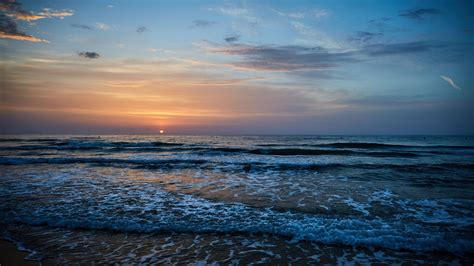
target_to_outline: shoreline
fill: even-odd
[[[12,242],[4,239],[0,239],[0,265],[5,266],[14,265],[18,265],[33,266],[44,265],[40,262],[25,260],[29,253],[25,251],[20,251],[16,245]]]

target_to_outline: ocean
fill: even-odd
[[[19,249],[29,252],[28,259],[61,264],[69,263],[168,264],[211,264],[236,265],[259,264],[284,265],[389,263],[473,265],[474,252],[474,136],[166,136],[56,136],[34,135],[28,136],[3,136],[0,140],[0,238],[15,242]]]

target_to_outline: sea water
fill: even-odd
[[[15,242],[20,249],[29,251],[31,260],[51,260],[58,263],[233,264],[337,264],[383,262],[392,263],[448,263],[472,265],[474,243],[474,136],[155,136],[37,136],[3,136],[0,140],[0,237]]]

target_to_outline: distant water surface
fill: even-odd
[[[251,262],[292,264],[385,262],[392,263],[433,263],[442,262],[472,265],[474,243],[474,136],[230,136],[37,136],[4,136],[0,138],[0,237],[14,241],[21,248],[29,251],[32,260],[50,259],[60,263],[200,263],[247,264]]]

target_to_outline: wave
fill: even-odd
[[[8,146],[0,147],[0,150],[7,151],[32,151],[41,150],[87,152],[94,151],[114,153],[115,152],[150,152],[154,153],[165,152],[190,152],[214,154],[215,153],[237,153],[258,155],[281,156],[351,156],[384,157],[412,158],[422,156],[452,154],[456,153],[451,149],[470,149],[474,147],[468,146],[410,146],[386,144],[374,143],[333,143],[313,145],[304,144],[297,147],[289,145],[283,145],[273,146],[275,144],[263,144],[258,146],[272,145],[273,148],[238,147],[226,146],[228,147],[210,146],[199,144],[189,144],[174,142],[162,142],[158,141],[148,142],[128,142],[124,141],[116,142],[102,141],[64,140],[60,141],[52,139],[40,144],[33,144],[14,146]],[[396,151],[388,147],[392,148],[397,147]],[[411,148],[409,150],[399,148]]]
[[[67,140],[65,141],[52,140],[47,143],[36,145],[28,145],[12,146],[0,147],[0,150],[94,150],[109,149],[118,151],[123,148],[140,148],[144,149],[148,148],[167,147],[173,147],[185,145],[183,143],[163,142],[156,141],[152,142],[124,142],[90,141]]]
[[[369,164],[365,163],[349,164],[337,163],[315,164],[309,163],[303,164],[293,163],[279,163],[273,162],[269,163],[255,162],[236,161],[234,162],[225,162],[226,165],[233,165],[246,171],[255,170],[265,170],[269,169],[280,170],[308,170],[321,171],[339,169],[364,169],[368,170],[373,169],[387,169],[398,170],[408,172],[436,171],[445,169],[466,170],[474,170],[474,164],[470,163],[460,163],[408,164]],[[203,159],[126,159],[114,158],[92,157],[78,157],[66,158],[52,157],[48,158],[44,157],[0,157],[0,165],[16,165],[39,164],[87,164],[114,165],[134,165],[138,167],[149,168],[159,168],[160,165],[173,164],[189,165],[189,167],[194,167],[198,164],[213,164],[218,166],[222,165],[222,162]]]
[[[356,155],[378,157],[415,157],[419,156],[419,154],[408,152],[364,152],[348,150],[333,150],[311,149],[299,149],[293,148],[295,149],[257,149],[248,151],[248,153],[254,154],[265,155],[278,155],[282,156],[305,155]]]
[[[193,164],[200,164],[207,163],[210,161],[191,159],[187,160],[175,159],[165,159],[159,160],[151,159],[147,160],[139,159],[127,159],[105,158],[95,158],[91,157],[79,158],[56,158],[58,157],[50,158],[38,157],[34,158],[14,157],[4,157],[0,159],[0,165],[14,165],[37,164],[82,164],[86,163],[93,164],[109,165],[118,164],[135,164],[148,166],[152,166],[156,164],[168,164],[173,163],[178,164],[182,163]]]
[[[398,147],[396,148],[403,147],[411,147],[407,145],[390,144],[374,143],[353,142],[338,142],[336,143],[322,144],[318,146],[322,146],[338,148],[358,148],[362,149],[381,148],[387,148]]]
[[[279,144],[275,143],[267,144],[260,144],[256,146],[265,147],[283,147],[290,146],[295,147],[295,146],[318,147],[328,147],[340,149],[377,149],[400,148],[409,148],[432,149],[474,149],[474,146],[462,145],[417,145],[395,144],[380,143],[364,142],[333,142],[335,143],[315,144]]]
[[[448,251],[456,254],[473,251],[474,241],[462,234],[472,226],[472,220],[460,221],[457,225],[457,231],[446,231],[442,224],[432,223],[429,227],[413,221],[410,215],[404,218],[386,219],[316,215],[287,211],[279,211],[269,208],[259,208],[237,203],[229,204],[211,201],[187,195],[179,195],[154,191],[148,207],[130,206],[126,203],[113,197],[101,199],[91,206],[61,204],[49,205],[32,213],[22,209],[14,218],[7,217],[8,213],[0,214],[8,223],[12,219],[17,223],[74,229],[97,230],[108,230],[118,232],[153,233],[155,232],[202,233],[218,234],[225,233],[256,234],[268,234],[293,238],[298,241],[309,241],[332,245],[337,244],[367,247],[381,247],[396,250],[429,251]],[[437,219],[436,214],[432,216],[423,216],[415,219]]]
[[[291,148],[285,149],[281,148],[267,149],[251,149],[235,147],[212,147],[182,146],[185,144],[175,143],[154,142],[152,143],[129,143],[125,142],[107,143],[88,143],[79,145],[66,142],[62,142],[49,145],[25,145],[13,147],[0,147],[0,150],[10,151],[21,150],[47,150],[70,151],[95,151],[118,152],[189,152],[212,153],[220,152],[221,153],[244,153],[258,155],[267,155],[290,156],[300,155],[305,156],[318,156],[329,155],[352,156],[390,157],[417,157],[422,155],[416,152],[384,151],[359,151],[349,150],[327,149],[311,149]]]
[[[0,142],[54,142],[61,141],[61,139],[55,138],[0,138]]]

